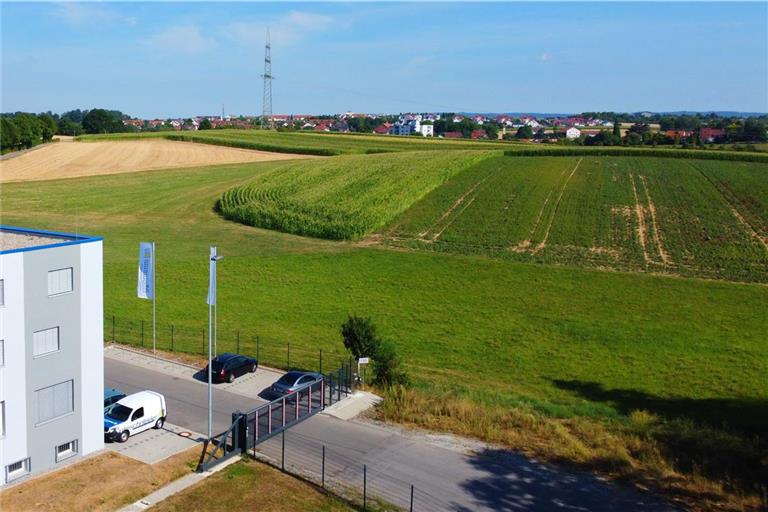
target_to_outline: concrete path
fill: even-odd
[[[367,464],[369,491],[399,505],[406,505],[410,492],[410,485],[414,485],[414,510],[530,511],[567,510],[592,511],[664,511],[675,510],[659,498],[631,489],[604,482],[587,473],[568,472],[554,466],[536,462],[506,450],[493,449],[482,444],[443,435],[431,435],[358,421],[346,421],[323,414],[318,414],[290,429],[286,436],[286,464],[311,475],[320,473],[322,446],[326,447],[326,477],[329,483],[342,481],[361,489],[363,464]],[[153,389],[165,394],[169,410],[169,419],[181,427],[200,432],[206,432],[207,395],[205,385],[193,379],[177,376],[171,371],[158,372],[139,365],[113,359],[109,355],[105,360],[106,384],[130,392],[142,389]],[[214,395],[214,430],[218,432],[228,427],[232,410],[248,410],[261,402],[255,395],[247,396],[217,389]],[[265,456],[280,461],[282,444],[279,436],[259,445],[258,451]]]

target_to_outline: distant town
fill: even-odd
[[[2,114],[2,148],[4,152],[30,147],[50,140],[54,134],[74,136],[97,133],[184,131],[227,129],[275,129],[279,131],[295,131],[325,133],[363,133],[384,136],[409,136],[451,139],[500,140],[538,143],[607,146],[646,146],[669,145],[692,147],[732,144],[734,149],[759,150],[754,144],[767,141],[768,114],[712,113],[640,113],[588,112],[575,115],[448,113],[419,113],[377,114],[348,112],[334,115],[276,114],[268,117],[249,115],[201,115],[185,118],[163,118],[141,119],[118,111],[98,109],[74,110],[59,114],[49,112],[36,114],[18,112]]]

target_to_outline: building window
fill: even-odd
[[[5,401],[0,401],[0,438],[4,437],[5,435]]]
[[[71,292],[73,291],[73,271],[72,267],[50,271],[48,273],[48,297]]]
[[[60,344],[59,327],[55,327],[39,331],[33,333],[33,356],[36,357],[51,353],[60,350]]]
[[[69,458],[77,454],[77,439],[57,446],[55,452],[56,462],[59,462]]]
[[[74,411],[73,388],[73,380],[64,382],[35,391],[35,396],[37,404],[37,420],[36,425],[44,423],[68,414]]]
[[[22,460],[6,466],[6,482],[12,481],[26,475],[30,473],[30,459],[29,458]]]

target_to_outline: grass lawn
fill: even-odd
[[[27,481],[0,492],[0,510],[7,511],[112,511],[134,502],[167,484],[193,471],[200,454],[200,447],[195,447],[152,465],[146,464],[113,452],[109,452],[86,459],[63,469]]]
[[[158,312],[161,346],[168,347],[168,323],[177,325],[175,348],[197,352],[205,324],[208,244],[216,244],[225,258],[219,266],[219,349],[233,349],[236,329],[246,341],[260,335],[264,363],[281,364],[284,345],[289,340],[295,364],[313,365],[319,348],[341,354],[338,330],[348,312],[372,317],[384,336],[395,342],[415,381],[417,393],[436,398],[418,416],[395,418],[401,421],[438,426],[501,441],[532,453],[601,468],[601,439],[616,439],[612,444],[635,472],[652,465],[637,445],[650,446],[670,480],[703,477],[716,482],[730,480],[736,487],[709,489],[721,501],[724,493],[747,493],[754,502],[754,485],[768,473],[765,433],[768,429],[767,286],[528,264],[461,254],[390,250],[351,243],[311,239],[254,228],[225,220],[213,211],[214,202],[227,190],[288,164],[283,162],[126,174],[47,182],[8,184],[3,187],[3,224],[104,235],[105,314],[136,320],[151,318],[151,304],[135,298],[136,260],[139,240],[157,242]],[[485,422],[467,432],[457,403]],[[513,411],[515,419],[493,426],[495,411]],[[550,441],[568,435],[570,450],[565,454]],[[495,437],[491,428],[516,434]],[[406,411],[411,397],[400,398]]]
[[[344,503],[322,492],[313,486],[261,463],[244,459],[211,476],[194,486],[161,502],[151,510],[161,512],[183,510],[189,512],[219,510],[257,510],[267,512],[280,512],[284,511],[299,512],[337,512],[354,510]]]

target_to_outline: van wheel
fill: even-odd
[[[125,430],[120,433],[118,440],[122,443],[126,442],[128,439],[130,434],[129,434],[128,430]]]
[[[232,383],[235,379],[234,373],[229,373],[228,378],[227,376],[227,381],[228,383]]]
[[[156,422],[154,426],[155,429],[161,429],[163,426],[164,422],[163,418],[159,418]]]
[[[251,368],[250,372],[253,373],[255,373],[257,370],[257,364],[254,363]]]

